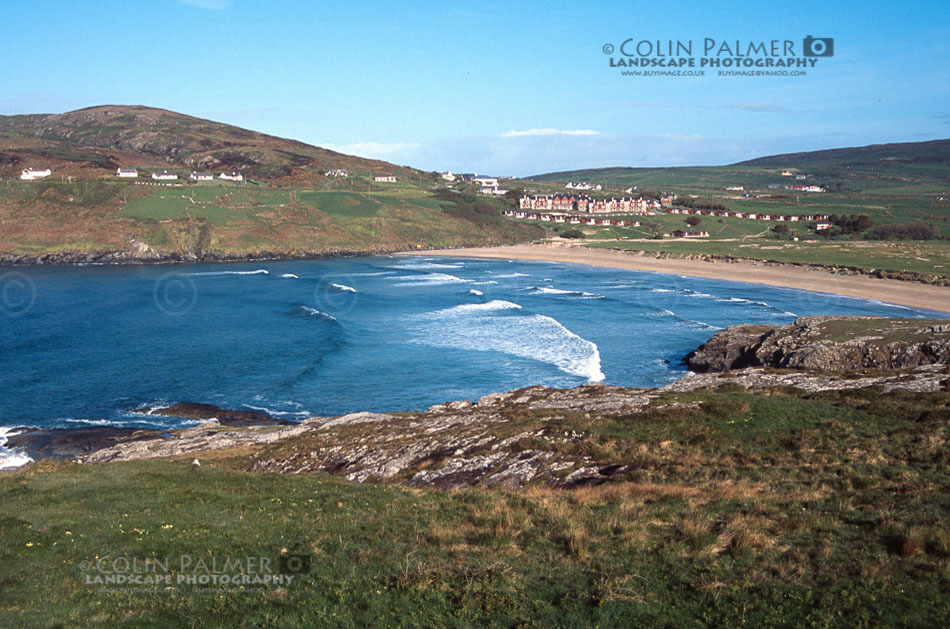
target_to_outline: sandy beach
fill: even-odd
[[[688,276],[746,282],[829,293],[865,299],[871,299],[911,307],[950,312],[950,287],[933,286],[919,283],[865,276],[836,275],[820,269],[751,262],[713,262],[670,258],[660,259],[647,255],[615,250],[594,249],[572,244],[553,243],[491,247],[433,250],[403,255],[462,257],[563,262],[613,268],[660,272]]]

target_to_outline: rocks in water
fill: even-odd
[[[927,365],[947,363],[950,359],[950,324],[943,320],[924,320],[853,316],[803,317],[786,326],[748,325],[735,326],[717,333],[706,343],[686,357],[685,362],[695,372],[722,371],[752,367],[765,367],[830,371],[849,371],[863,369],[904,369]]]
[[[12,434],[7,437],[6,447],[25,453],[35,460],[41,458],[75,458],[84,456],[96,451],[122,443],[128,443],[146,440],[162,440],[168,434],[163,431],[107,426],[92,426],[80,428],[44,430],[26,429],[16,434]]]
[[[202,420],[215,420],[222,425],[264,425],[271,424],[290,425],[287,421],[274,418],[262,412],[245,410],[229,410],[210,404],[187,402],[183,402],[168,406],[148,408],[144,411],[150,415]],[[137,409],[139,413],[143,409]]]

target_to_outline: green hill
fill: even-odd
[[[307,144],[165,110],[139,106],[118,106],[106,105],[59,114],[0,116],[0,176],[16,176],[22,168],[51,166],[59,174],[86,175],[110,175],[119,167],[158,167],[173,166],[206,170],[239,170],[251,176],[274,179],[301,176],[309,170],[322,172],[331,168],[408,175],[413,170],[384,162],[350,156]]]
[[[950,181],[950,139],[914,143],[884,144],[853,148],[845,148],[768,156],[722,166],[651,168],[618,167],[555,172],[528,177],[532,182],[557,183],[572,181],[585,181],[615,187],[665,188],[675,192],[702,192],[734,186],[742,186],[747,190],[759,188],[767,189],[769,184],[785,182],[782,172],[807,175],[810,183],[822,184],[846,192],[883,192],[899,194],[910,192],[946,192]]]
[[[112,261],[134,255],[139,258],[239,256],[261,254],[292,255],[523,242],[538,237],[541,228],[505,220],[500,213],[508,201],[474,195],[470,187],[446,192],[438,175],[380,161],[346,155],[299,142],[164,110],[137,106],[100,106],[61,114],[0,116],[0,261],[5,254],[17,262],[31,261],[23,255],[70,254],[69,259]],[[193,170],[210,172],[239,171],[247,178],[241,185],[227,181],[189,181]],[[20,181],[23,168],[52,169],[51,177],[37,181]],[[149,175],[160,168],[178,174],[178,180],[158,184]],[[115,176],[117,167],[138,169],[138,177],[123,180]],[[394,174],[396,182],[377,182],[373,176]],[[330,169],[346,170],[347,177],[326,176]]]

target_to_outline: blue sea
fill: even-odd
[[[642,387],[665,385],[687,373],[680,360],[718,330],[738,323],[787,323],[804,314],[862,314],[907,317],[941,316],[937,313],[839,296],[743,283],[555,263],[414,257],[375,257],[305,261],[147,266],[0,269],[0,447],[10,426],[69,428],[96,425],[178,428],[195,422],[150,416],[136,409],[182,401],[205,402],[232,409],[258,409],[286,419],[361,411],[418,410],[447,400],[476,399],[484,394],[537,384],[567,387],[593,382]]]

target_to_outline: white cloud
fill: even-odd
[[[535,128],[524,130],[511,130],[502,134],[501,137],[506,138],[524,137],[547,136],[563,135],[568,136],[589,136],[600,135],[600,131],[586,129],[572,130],[562,130],[551,128]]]
[[[232,4],[234,0],[179,0],[180,3],[204,9],[221,10],[229,8]]]
[[[337,145],[326,143],[319,144],[327,149],[346,154],[354,155],[367,158],[386,159],[409,152],[421,146],[419,143],[384,143],[372,141],[365,141],[342,145]]]

